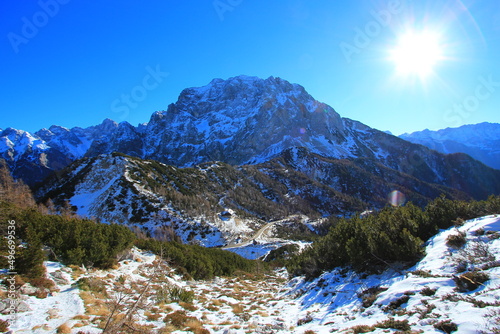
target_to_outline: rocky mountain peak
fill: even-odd
[[[220,161],[233,165],[257,164],[264,163],[281,156],[283,152],[292,149],[291,153],[307,152],[332,161],[336,159],[353,160],[358,159],[362,169],[369,168],[372,173],[388,168],[428,182],[464,189],[467,185],[456,181],[449,169],[449,165],[455,157],[445,157],[418,145],[411,145],[403,140],[371,128],[359,122],[343,118],[331,107],[314,99],[302,86],[274,77],[263,79],[247,76],[237,76],[226,80],[215,79],[205,86],[185,89],[181,93],[177,102],[170,105],[167,110],[154,113],[148,123],[135,127],[125,122],[119,124],[107,118],[100,124],[92,127],[67,129],[56,126],[33,135],[11,129],[4,130],[1,135],[0,148],[1,157],[8,161],[15,177],[29,179],[30,184],[40,181],[54,170],[64,168],[77,159],[118,152],[143,159],[149,159],[180,167],[194,166],[206,162]],[[469,173],[480,179],[484,173],[497,176],[479,166],[470,169],[459,167],[462,174]],[[297,168],[305,164],[302,160],[291,166]],[[487,186],[480,194],[493,192]],[[40,160],[45,168],[40,171]],[[471,161],[470,166],[477,164]]]
[[[207,161],[220,160],[233,164],[252,163],[263,161],[280,153],[285,149],[296,146],[305,146],[315,152],[333,156],[349,156],[345,148],[339,148],[347,136],[341,117],[330,107],[317,101],[300,86],[278,78],[271,77],[265,80],[254,77],[240,76],[224,80],[216,79],[206,86],[186,89],[181,93],[177,102],[170,105],[166,111],[155,113],[148,124],[145,138],[146,158],[164,157],[163,162],[171,163],[183,166]],[[169,142],[165,147],[156,147],[157,142]]]

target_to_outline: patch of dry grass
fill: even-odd
[[[180,301],[178,304],[180,305],[178,306],[180,306],[186,310],[194,312],[195,311],[199,309],[192,304],[193,303],[188,303]]]
[[[78,322],[72,326],[74,327],[72,328],[78,328],[86,326],[90,324],[90,322],[86,321],[82,321],[84,322]]]
[[[84,272],[79,266],[73,265],[71,265],[68,267],[72,269],[72,273],[71,276],[73,280],[75,280],[79,278],[80,276],[84,274]]]
[[[244,312],[244,308],[243,305],[239,304],[233,304],[231,305],[232,309],[232,312],[235,314],[240,314]]]
[[[148,321],[155,321],[159,320],[162,316],[162,314],[158,313],[153,313],[149,311],[147,311],[143,314],[145,315]]]
[[[194,332],[203,328],[203,322],[196,318],[189,318],[184,324],[184,326],[188,328],[189,330]]]
[[[57,328],[56,333],[61,334],[71,334],[71,327],[66,323],[64,323]]]
[[[177,330],[174,325],[166,325],[166,326],[159,329],[158,329],[157,333],[160,334],[169,334]]]
[[[269,317],[269,314],[268,313],[263,311],[259,311],[258,313],[257,311],[257,315],[264,317]]]
[[[90,318],[90,316],[86,315],[77,315],[73,317],[72,320],[89,320]]]
[[[49,331],[53,329],[47,324],[42,324],[44,325],[38,325],[33,327],[32,330],[33,331],[35,331],[41,329],[45,331]]]
[[[219,307],[212,305],[207,305],[209,306],[204,307],[208,310],[212,312],[217,312],[221,309]]]

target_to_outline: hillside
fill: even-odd
[[[422,206],[442,194],[454,199],[468,199],[468,194],[454,189],[422,181],[366,159],[348,160],[337,160],[325,158],[304,149],[289,149],[280,156],[265,163],[253,165],[233,166],[219,162],[202,164],[192,167],[180,168],[163,164],[153,160],[144,160],[120,154],[103,155],[78,161],[46,182],[36,193],[37,200],[45,204],[50,198],[56,205],[63,206],[66,200],[79,216],[98,219],[102,221],[138,226],[152,235],[160,234],[165,227],[172,227],[184,242],[195,242],[210,247],[229,244],[240,238],[249,237],[266,223],[283,219],[296,214],[307,216],[305,223],[314,222],[326,216],[349,215],[370,208],[383,208],[387,202],[387,195],[397,188],[405,194],[406,199]]]
[[[465,222],[461,227],[445,230],[429,240],[426,246],[426,256],[413,267],[407,270],[393,268],[378,274],[366,275],[341,267],[325,273],[313,281],[298,277],[288,282],[286,273],[280,270],[262,275],[244,275],[201,281],[187,281],[153,254],[134,249],[124,257],[115,269],[99,270],[65,266],[54,262],[45,262],[50,278],[57,284],[46,297],[40,297],[39,288],[34,288],[27,284],[20,290],[23,296],[17,322],[9,327],[17,332],[28,331],[32,333],[69,332],[101,333],[104,327],[111,328],[123,323],[147,333],[179,333],[183,332],[204,333],[311,333],[377,333],[401,331],[419,331],[427,333],[495,333],[500,329],[499,278],[498,255],[500,251],[500,217],[490,216]],[[475,270],[488,278],[476,284],[470,283],[465,273]],[[452,246],[448,240],[461,233],[464,237],[462,246]],[[461,265],[465,259],[469,266]]]
[[[68,211],[53,215],[54,207],[36,206],[25,185],[13,181],[6,168],[0,168],[0,182],[4,196],[0,205],[0,223],[5,237],[0,239],[0,259],[1,273],[0,329],[34,333],[175,333],[190,332],[199,334],[216,333],[350,333],[400,331],[479,333],[496,333],[500,328],[499,291],[500,216],[494,215],[484,216],[500,209],[500,197],[491,196],[487,201],[451,201],[441,196],[422,209],[410,204],[348,219],[331,218],[326,222],[311,222],[307,217],[298,215],[263,225],[251,242],[240,242],[223,250],[179,243],[171,229],[163,230],[162,241],[147,237],[142,231],[135,229],[136,235],[122,225],[101,223],[75,217]],[[303,229],[329,228],[329,233],[311,243],[276,240],[273,235]],[[141,161],[115,154],[116,162],[99,171],[108,170]],[[265,254],[267,262],[245,259],[234,252],[253,259]],[[15,318],[8,316],[10,304],[16,307]],[[229,221],[234,213],[224,211],[220,216]],[[15,236],[7,234],[10,225],[15,227]],[[320,271],[313,268],[314,263],[323,264]],[[279,249],[268,247],[271,240]],[[13,248],[15,260],[8,258]],[[309,255],[318,251],[312,262]]]

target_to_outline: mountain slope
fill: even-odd
[[[54,172],[63,169],[77,159],[85,156],[93,143],[101,141],[106,142],[106,137],[110,136],[118,127],[116,123],[108,119],[101,124],[84,129],[77,127],[71,129],[67,129],[59,126],[52,126],[48,129],[42,129],[33,134],[25,131],[8,128],[0,132],[0,158],[5,159],[14,177],[21,179],[26,183],[32,186],[41,181]]]
[[[462,227],[443,230],[426,244],[426,256],[411,269],[400,271],[396,268],[377,274],[360,274],[345,268],[337,268],[312,281],[306,281],[301,276],[288,281],[286,271],[282,269],[261,275],[243,274],[233,277],[218,277],[212,280],[186,281],[175,270],[152,253],[133,248],[113,270],[87,270],[73,266],[68,267],[56,262],[45,262],[48,277],[55,282],[59,292],[47,294],[45,298],[36,298],[34,292],[42,290],[26,284],[20,288],[19,308],[16,320],[9,325],[14,332],[44,332],[51,328],[72,328],[73,332],[80,331],[95,333],[102,331],[102,326],[111,314],[112,301],[121,296],[126,310],[130,310],[141,295],[144,300],[131,315],[131,326],[157,332],[174,322],[182,330],[188,327],[190,332],[201,332],[201,328],[214,333],[274,333],[278,334],[293,333],[389,333],[404,332],[427,333],[498,333],[500,326],[500,270],[498,259],[500,248],[500,217],[490,216],[465,222]],[[470,287],[473,291],[457,291],[457,282],[463,274],[455,271],[464,258],[472,256],[482,250],[483,256],[475,256],[468,269],[476,268],[490,278],[483,283]],[[460,251],[446,245],[447,237],[463,232],[466,243]],[[188,303],[182,298],[173,299],[169,292],[175,290],[191,298]],[[0,302],[0,311],[6,309],[8,298]],[[10,320],[9,314],[1,314],[0,319]],[[152,282],[150,291],[146,289],[148,282]]]
[[[310,322],[302,326],[302,330],[314,330],[318,324],[330,326],[330,331],[341,332],[348,329],[363,329],[367,332],[377,331],[382,333],[385,325],[397,326],[387,328],[412,330],[417,332],[432,333],[454,332],[459,333],[497,333],[500,325],[500,309],[498,305],[500,276],[499,258],[500,244],[499,234],[500,222],[499,215],[495,215],[466,221],[463,226],[444,230],[426,243],[426,256],[412,268],[402,271],[396,267],[379,274],[368,275],[357,273],[346,268],[337,268],[310,282],[301,277],[293,279],[289,284],[291,289],[289,294],[296,297],[300,303],[299,316],[304,317],[311,313],[312,317]],[[446,241],[452,236],[458,235],[463,234],[465,245],[458,249],[450,246]],[[466,285],[468,275],[475,272],[486,275],[486,282]],[[444,330],[453,324],[457,327],[453,330]]]
[[[242,76],[225,80],[215,79],[206,87],[185,89],[180,95],[177,103],[170,105],[167,111],[155,113],[148,124],[146,131],[148,135],[145,141],[146,158],[155,159],[161,158],[163,162],[183,166],[209,161],[219,160],[235,165],[262,162],[277,155],[287,148],[297,146],[305,147],[316,153],[339,158],[353,156],[342,119],[332,108],[315,100],[300,86],[272,77],[265,80]],[[158,142],[167,143],[159,147]]]
[[[490,123],[485,123],[487,122],[473,125],[466,125],[456,128],[451,128],[435,131],[426,130],[402,135],[399,138],[415,143],[427,146],[432,149],[446,154],[459,152],[467,154],[489,166],[496,169],[500,169],[500,124]]]
[[[248,238],[266,223],[276,221],[297,214],[307,216],[304,223],[334,215],[348,215],[370,208],[382,208],[387,204],[387,195],[397,188],[403,192],[407,199],[422,206],[441,194],[457,199],[469,199],[467,192],[419,180],[407,174],[388,168],[369,159],[330,159],[310,152],[305,148],[290,148],[277,157],[265,163],[253,165],[234,166],[220,162],[200,164],[196,166],[181,168],[160,163],[154,160],[146,160],[117,153],[79,160],[50,179],[35,192],[40,203],[52,200],[61,207],[67,200],[79,216],[94,217],[102,221],[134,225],[160,237],[166,227],[173,228],[184,242],[195,241],[206,246],[217,246],[231,243],[242,237]]]
[[[477,199],[500,193],[500,171],[496,171],[465,155],[446,156],[420,145],[416,145],[341,116],[332,108],[315,100],[301,86],[273,77],[264,80],[254,77],[240,76],[226,80],[216,79],[206,86],[186,89],[181,93],[177,102],[169,106],[168,110],[154,113],[147,124],[135,128],[127,123],[117,124],[109,120],[98,126],[85,129],[76,128],[69,130],[57,127],[42,131],[35,135],[27,134],[12,136],[13,129],[3,131],[1,135],[4,145],[0,145],[0,152],[9,164],[15,176],[23,178],[32,185],[53,170],[59,170],[81,156],[91,157],[118,152],[144,159],[149,159],[179,167],[189,167],[212,161],[220,161],[235,166],[239,165],[264,163],[280,156],[288,149],[302,148],[313,154],[332,160],[348,160],[388,181],[394,172],[428,183],[455,189]],[[356,197],[361,198],[368,188],[360,189]],[[410,186],[409,191],[420,192],[417,188]]]
[[[52,199],[59,206],[67,200],[78,215],[89,217],[94,217],[104,221],[135,225],[146,228],[153,234],[165,226],[172,226],[185,242],[194,238],[208,246],[223,245],[242,235],[250,234],[268,221],[277,220],[295,213],[302,213],[316,219],[322,216],[363,210],[368,204],[309,178],[304,174],[291,170],[289,175],[276,178],[264,167],[252,165],[237,167],[222,163],[209,163],[190,168],[179,168],[162,164],[152,160],[144,160],[118,154],[113,154],[79,160],[50,179],[37,190],[37,198],[42,202]],[[225,218],[221,213],[228,210],[233,213]]]

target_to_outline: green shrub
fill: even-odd
[[[330,230],[327,235],[321,238],[300,254],[294,256],[286,262],[286,266],[292,276],[305,275],[307,280],[317,277],[323,272],[341,266],[350,266],[358,271],[374,271],[379,269],[383,270],[395,262],[402,262],[412,265],[424,256],[423,243],[436,234],[439,230],[453,226],[455,222],[461,219],[465,220],[488,214],[493,214],[492,210],[497,208],[500,201],[500,197],[492,196],[485,201],[473,202],[453,201],[441,196],[427,205],[424,210],[410,203],[400,207],[387,207],[378,212],[361,219],[357,216],[347,219],[332,218]],[[461,237],[450,240],[450,244],[459,245]],[[422,272],[414,274],[426,274]]]
[[[21,250],[19,256],[24,267],[17,269],[22,272],[27,271],[27,275],[39,275],[40,271],[34,263],[43,263],[43,253],[41,249],[42,245],[50,247],[56,258],[66,264],[93,266],[103,268],[107,268],[113,265],[118,254],[131,246],[136,236],[125,226],[114,224],[102,224],[89,220],[57,215],[46,215],[34,209],[22,209],[10,208],[9,218],[19,223],[17,237],[29,243],[26,250]]]
[[[192,303],[194,299],[194,292],[189,290],[186,290],[182,288],[178,287],[171,287],[169,291],[169,297],[171,301],[176,302]]]
[[[243,271],[252,272],[262,268],[266,268],[265,264],[258,261],[254,261],[246,259],[234,253],[216,248],[207,248],[195,245],[182,244],[175,242],[164,242],[153,239],[140,239],[136,241],[136,246],[142,249],[151,251],[158,255],[163,255],[163,258],[169,261],[171,265],[179,269],[181,273],[190,275],[195,279],[209,279],[218,276],[232,276],[238,271]]]
[[[17,273],[30,279],[35,279],[44,277],[46,270],[43,264],[45,256],[42,250],[42,246],[40,242],[35,241],[28,244],[26,248],[18,248],[15,265]]]
[[[80,290],[89,291],[96,293],[100,293],[104,295],[105,296],[107,295],[107,291],[105,282],[99,279],[95,278],[83,277],[78,280],[75,284]]]
[[[170,301],[170,288],[166,286],[160,286],[155,292],[155,296],[156,304],[167,303],[171,302]]]
[[[388,207],[377,213],[362,219],[358,217],[341,220],[332,226],[328,234],[317,242],[313,246],[289,261],[287,267],[293,275],[305,275],[309,278],[315,277],[323,271],[332,269],[338,266],[349,265],[360,271],[367,270],[373,270],[380,266],[384,267],[393,262],[408,262],[412,264],[423,256],[422,240],[418,235],[420,226],[426,220],[420,209],[410,203],[403,207],[394,208]]]
[[[290,259],[292,255],[298,252],[300,248],[298,245],[294,244],[288,244],[273,250],[269,252],[267,256],[265,257],[264,261],[268,262],[273,261],[278,261]]]

